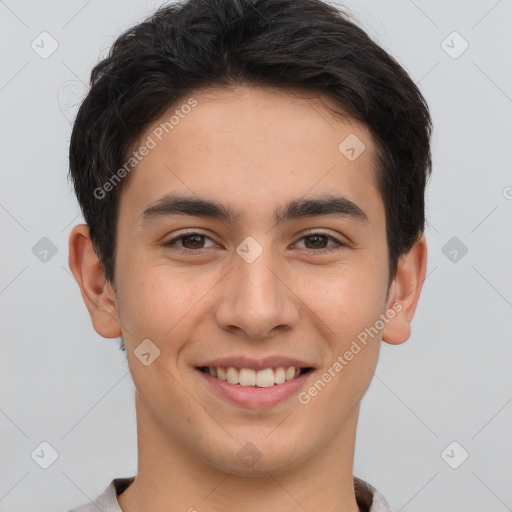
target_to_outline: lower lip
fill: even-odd
[[[238,384],[232,384],[214,377],[209,374],[196,369],[197,371],[214,390],[221,395],[229,399],[236,404],[245,407],[250,407],[259,408],[274,405],[282,401],[299,392],[300,389],[305,386],[306,380],[314,373],[314,369],[304,373],[293,379],[280,384],[276,384],[270,387],[252,387],[242,386]]]

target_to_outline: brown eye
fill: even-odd
[[[203,248],[204,242],[204,235],[193,234],[191,235],[186,235],[179,238],[182,242],[183,247],[190,249],[192,249]]]
[[[311,241],[311,244],[306,243],[306,247],[309,248],[323,248],[325,247],[329,237],[325,235],[321,235],[315,234],[317,235],[309,235],[305,237],[304,236],[304,240],[308,240]]]
[[[186,233],[178,236],[169,241],[162,244],[163,247],[168,247],[175,248],[180,251],[201,252],[202,249],[206,249],[215,245],[213,242],[210,246],[205,245],[206,240],[212,240],[208,236],[198,233]]]
[[[303,236],[300,240],[305,240],[305,247],[300,247],[311,250],[314,253],[326,253],[344,248],[346,245],[335,238],[329,235],[320,232],[316,233],[315,232]],[[334,241],[336,244],[327,245],[329,241]]]

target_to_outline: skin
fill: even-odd
[[[327,107],[337,107],[328,97],[270,88],[239,86],[198,91],[193,96],[199,104],[138,164],[120,198],[115,287],[105,281],[103,267],[92,248],[86,224],[75,226],[69,238],[69,262],[96,330],[103,338],[123,337],[136,392],[139,468],[135,481],[118,499],[123,512],[177,510],[220,511],[271,512],[358,511],[353,486],[354,445],[360,402],[370,383],[377,363],[381,341],[396,345],[406,341],[425,277],[427,249],[423,235],[402,259],[389,289],[384,204],[374,183],[375,143],[365,126],[332,113]],[[298,402],[296,395],[268,408],[240,407],[218,396],[194,368],[201,361],[225,356],[281,354],[309,361],[317,370],[309,376],[307,390],[362,333],[397,302],[402,308],[306,406]],[[220,201],[242,213],[236,224],[194,216],[177,216],[141,223],[141,212],[164,194],[172,192]],[[337,216],[305,217],[276,226],[271,213],[289,200],[334,193],[345,196],[358,205],[368,217],[368,224]],[[349,134],[355,134],[367,148],[354,162],[347,159],[337,147]],[[249,264],[235,250],[248,235],[257,240],[264,252]],[[148,337],[159,348],[161,355],[146,367],[133,352]],[[262,456],[253,467],[243,466],[236,454],[248,441],[255,445]],[[346,244],[338,250],[319,255],[321,248],[336,247],[336,240],[321,238],[319,249],[307,235],[311,228]],[[208,236],[202,240],[178,239],[172,248],[161,245],[188,230]],[[173,112],[169,111],[147,129],[142,141]],[[203,255],[193,254],[202,247]]]

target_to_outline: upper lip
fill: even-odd
[[[311,368],[315,368],[312,364],[298,359],[285,356],[273,355],[269,355],[258,359],[245,356],[231,357],[227,357],[210,360],[198,365],[198,367],[220,367],[225,368],[229,367],[254,369],[255,370],[260,370],[268,368],[286,367]]]

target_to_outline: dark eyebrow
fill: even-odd
[[[185,215],[212,218],[231,223],[236,223],[241,217],[241,213],[235,210],[230,206],[215,201],[184,195],[167,194],[158,200],[143,211],[139,218],[139,224],[146,224],[157,218],[178,215]],[[275,211],[273,216],[275,223],[280,224],[300,218],[328,215],[346,217],[362,223],[369,224],[368,216],[353,202],[342,196],[325,195],[315,198],[290,200],[286,204]]]

